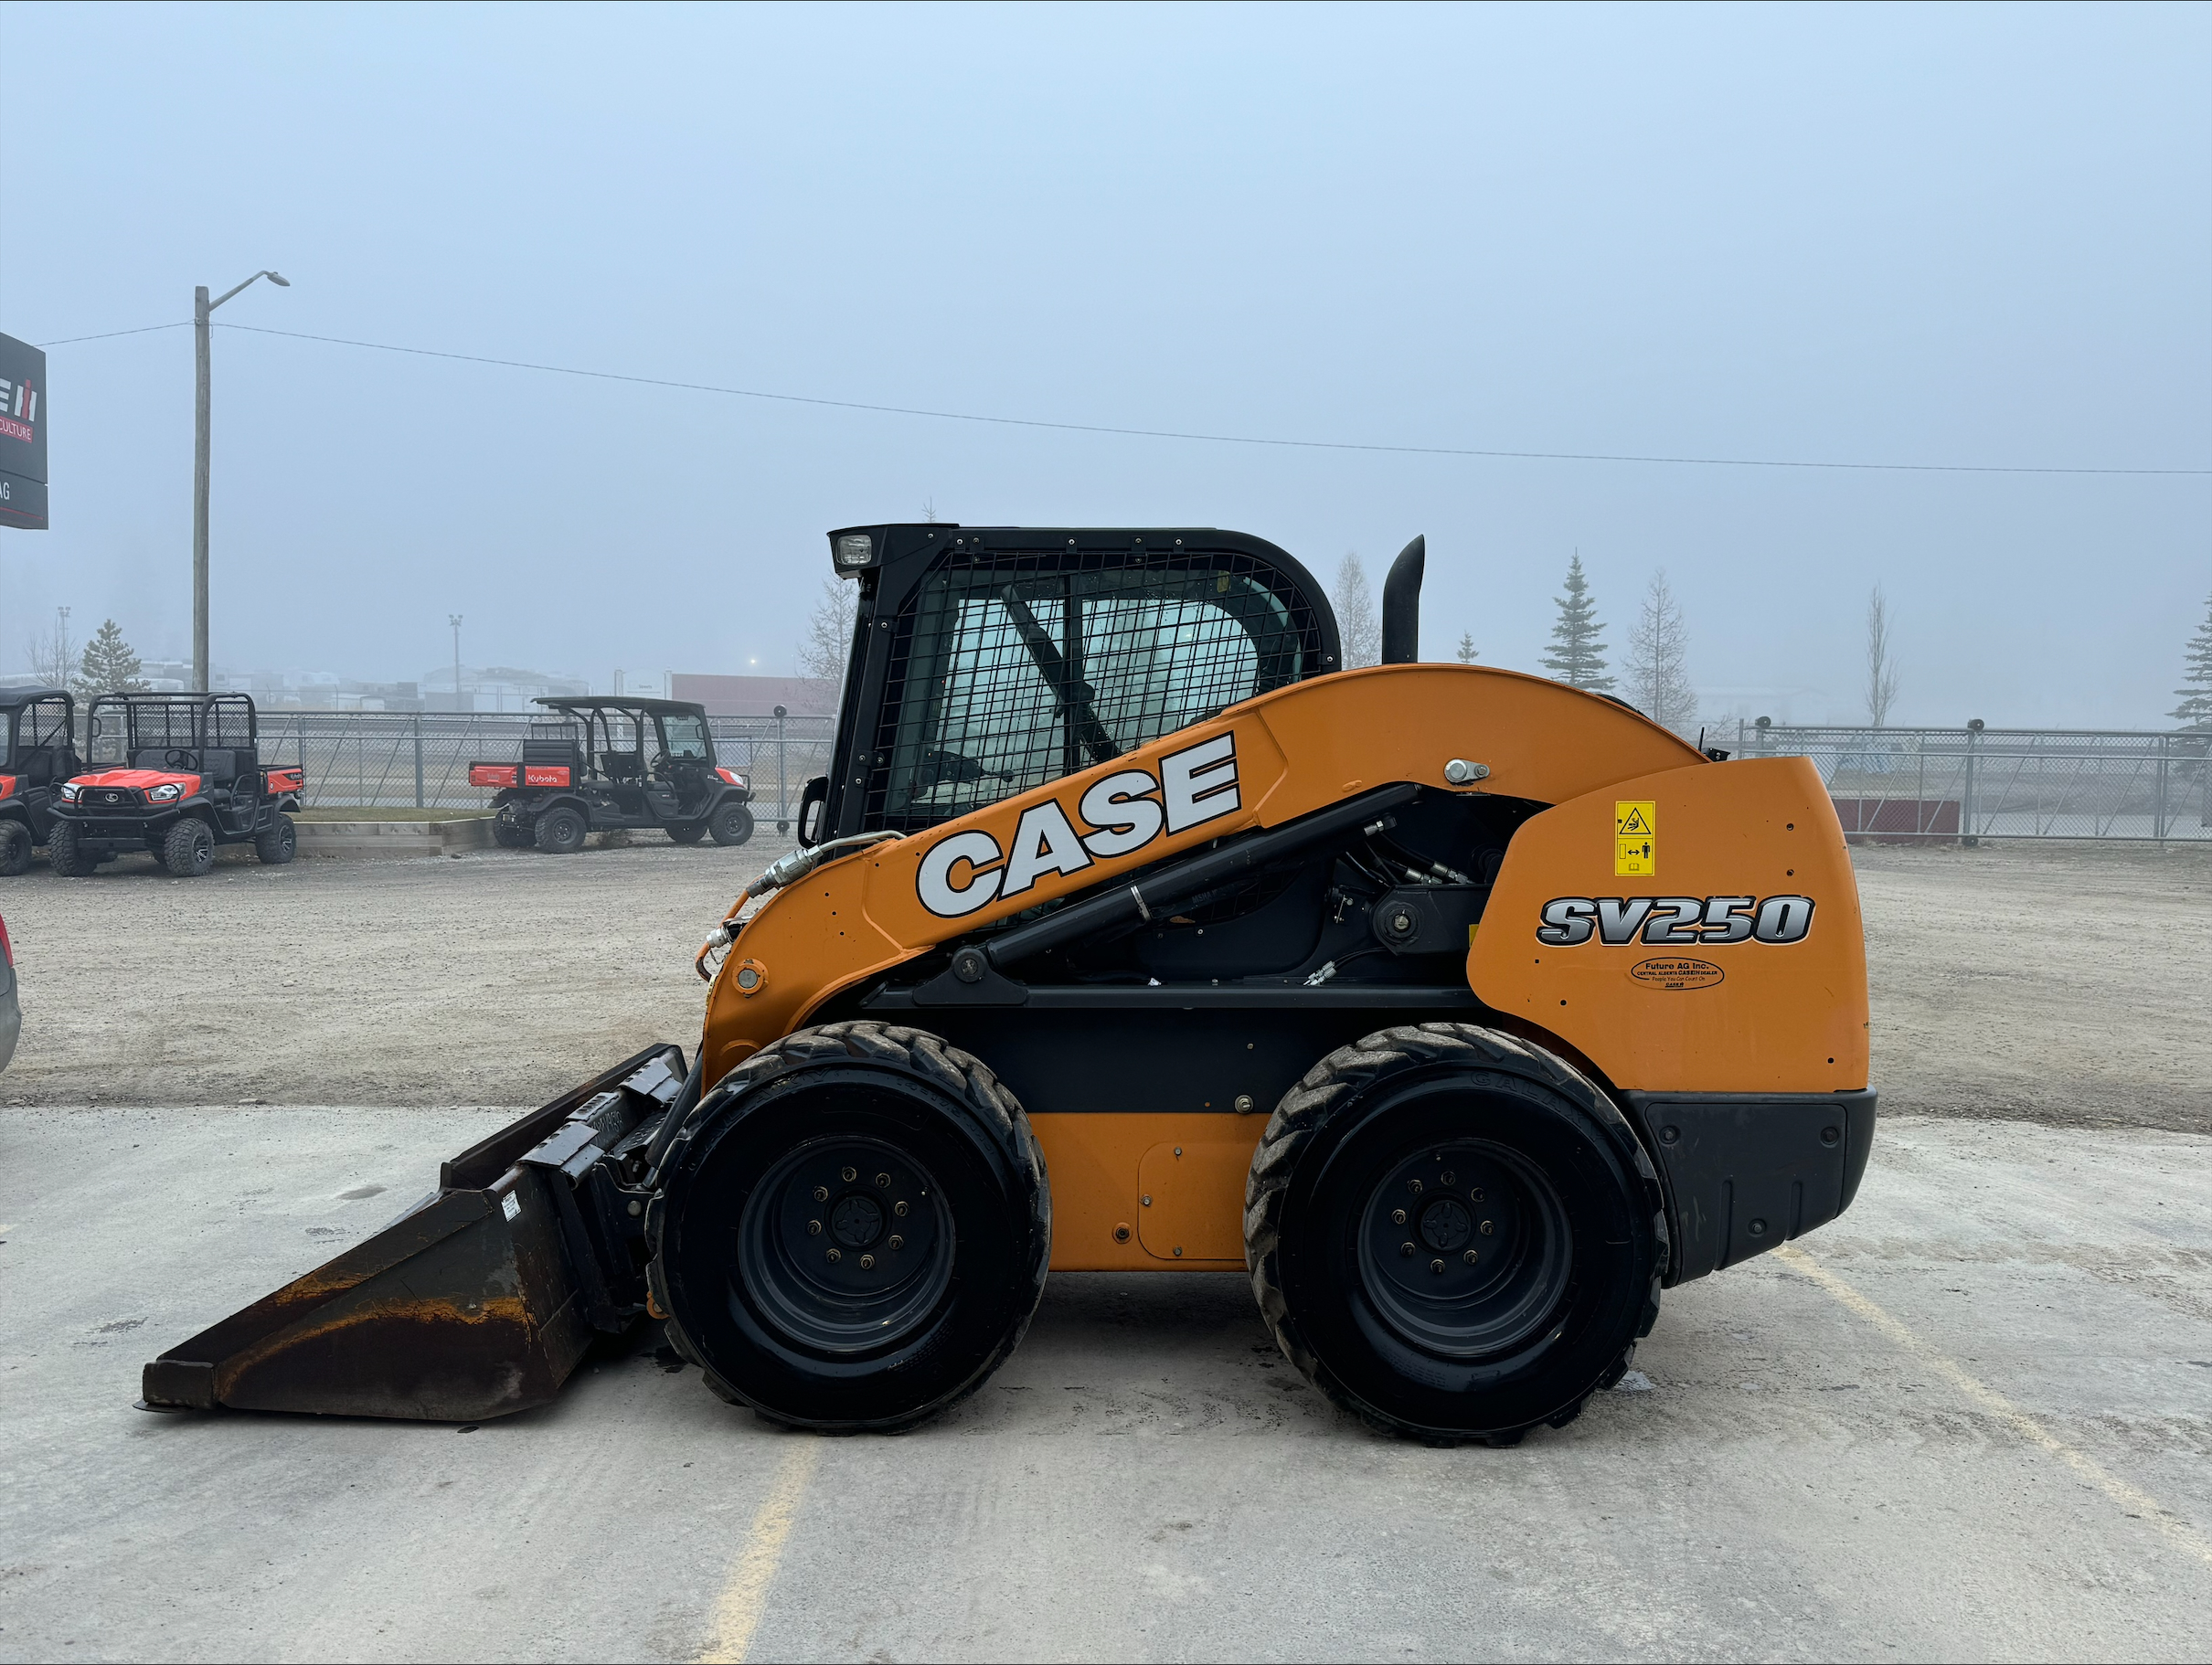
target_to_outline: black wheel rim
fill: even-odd
[[[1354,1260],[1362,1293],[1376,1318],[1400,1341],[1432,1356],[1463,1361],[1500,1355],[1525,1345],[1555,1320],[1572,1277],[1571,1232],[1557,1192],[1539,1172],[1516,1153],[1489,1141],[1470,1140],[1425,1146],[1402,1153],[1377,1176],[1352,1222]]]
[[[802,1144],[777,1162],[750,1193],[739,1222],[739,1272],[755,1315],[784,1342],[815,1353],[855,1354],[895,1347],[931,1321],[951,1281],[955,1246],[952,1224],[939,1186],[920,1162],[888,1140],[835,1136]]]

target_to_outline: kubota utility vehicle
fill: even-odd
[[[143,850],[154,854],[175,876],[198,876],[211,869],[217,844],[250,842],[264,864],[289,864],[297,850],[293,821],[303,784],[302,769],[261,760],[256,707],[249,695],[138,693],[100,695],[88,711],[88,769],[60,785],[48,839],[49,864],[58,875],[82,875],[118,854]]]
[[[700,955],[712,983],[697,1053],[654,1045],[448,1161],[436,1196],[331,1263],[153,1361],[143,1377],[146,1403],[473,1420],[545,1402],[592,1342],[653,1315],[721,1397],[801,1429],[900,1430],[972,1394],[1018,1343],[1049,1270],[1241,1272],[1285,1356],[1337,1403],[1380,1427],[1430,1441],[1509,1444],[1621,1378],[1666,1288],[1758,1254],[1833,1218],[1856,1193],[1873,1134],[1861,917],[1837,815],[1808,761],[1705,754],[1619,703],[1501,669],[1414,663],[1422,544],[1409,545],[1386,585],[1382,665],[1340,671],[1337,628],[1308,572],[1270,543],[1218,530],[1049,530],[899,525],[833,533],[833,564],[860,592],[831,774],[809,787],[803,847],[748,887]]]
[[[74,744],[73,697],[66,691],[51,688],[0,689],[0,876],[18,875],[29,868],[34,848],[47,844],[53,820],[53,807],[60,784],[78,772],[80,765]]]
[[[502,846],[568,854],[580,849],[590,832],[660,827],[678,844],[693,844],[708,836],[718,845],[742,845],[753,833],[750,783],[742,774],[718,764],[704,706],[694,703],[615,696],[543,696],[536,702],[560,716],[531,725],[519,761],[470,764],[471,785],[499,788],[495,800],[494,838]]]

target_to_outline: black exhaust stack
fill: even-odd
[[[1425,536],[1417,536],[1401,552],[1391,566],[1384,586],[1381,627],[1381,663],[1387,664],[1415,663],[1419,658],[1419,605],[1425,564]]]

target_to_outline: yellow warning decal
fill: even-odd
[[[1615,876],[1650,877],[1656,874],[1655,801],[1616,801]]]

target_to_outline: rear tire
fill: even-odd
[[[740,801],[722,804],[708,817],[707,829],[716,845],[737,846],[746,843],[753,834],[755,823],[750,809]]]
[[[31,864],[33,846],[32,836],[27,826],[17,821],[0,821],[0,876],[16,876],[27,871]]]
[[[588,829],[583,816],[572,808],[562,806],[539,813],[535,822],[534,841],[537,849],[549,854],[574,854],[583,847]]]
[[[1464,1024],[1432,1023],[1384,1030],[1328,1055],[1283,1098],[1255,1152],[1247,1192],[1246,1255],[1261,1310],[1286,1357],[1333,1401],[1380,1429],[1435,1445],[1513,1445],[1537,1425],[1566,1426],[1593,1392],[1617,1382],[1656,1317],[1668,1235],[1655,1171],[1624,1119],[1599,1088],[1558,1057],[1504,1034]]]
[[[703,822],[666,822],[665,830],[672,842],[679,845],[693,845],[698,843],[706,834],[707,829]]]
[[[164,864],[171,875],[180,877],[201,877],[212,868],[215,848],[213,835],[207,823],[192,817],[185,817],[173,825],[164,839],[162,856]]]
[[[290,864],[296,854],[297,834],[295,823],[289,815],[278,811],[270,826],[255,836],[255,847],[258,859],[265,864],[281,865]]]
[[[1040,1299],[1050,1252],[1050,1204],[1043,1159],[1020,1105],[980,1061],[923,1031],[849,1021],[796,1032],[752,1055],[706,1097],[663,1161],[664,1188],[647,1214],[651,1287],[674,1348],[700,1367],[711,1391],[780,1425],[822,1432],[903,1432],[973,1394],[1016,1346]]]
[[[97,864],[82,848],[77,827],[69,822],[57,819],[49,832],[48,844],[49,866],[55,874],[66,876],[86,876],[92,873]]]

